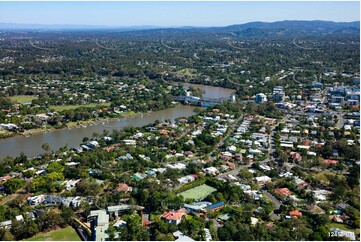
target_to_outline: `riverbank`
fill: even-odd
[[[68,126],[65,126],[60,129],[46,129],[30,130],[23,134],[28,136],[20,135],[15,135],[15,137],[0,139],[0,159],[8,156],[12,157],[16,157],[23,153],[29,157],[37,156],[43,152],[42,144],[47,143],[49,144],[52,150],[57,150],[65,146],[70,147],[78,147],[82,142],[84,137],[91,137],[95,132],[100,134],[105,130],[111,133],[114,128],[118,130],[129,126],[136,127],[141,127],[153,123],[157,120],[162,121],[168,119],[172,120],[181,117],[188,117],[194,115],[195,106],[180,105],[175,103],[164,109],[145,113],[123,113],[111,118],[99,119],[94,120],[94,119],[77,123],[67,123]],[[221,88],[217,87],[197,85],[204,93],[204,97],[209,98],[228,98],[235,90]]]
[[[15,136],[16,135],[12,132],[10,132],[6,130],[0,129],[0,139],[3,139]]]
[[[29,137],[34,135],[62,130],[66,129],[83,128],[84,128],[95,125],[100,125],[104,124],[124,118],[128,118],[133,117],[139,115],[143,115],[152,112],[150,111],[146,113],[136,113],[132,111],[131,111],[124,113],[120,114],[116,117],[108,118],[103,118],[84,120],[76,122],[71,122],[64,124],[64,127],[58,129],[51,126],[38,128],[34,129],[26,130],[22,132],[17,133],[11,132],[4,130],[0,130],[0,139],[4,139],[12,137],[21,136]]]
[[[90,137],[95,133],[101,134],[106,130],[111,133],[113,129],[119,130],[129,126],[136,127],[141,127],[153,123],[157,120],[164,121],[168,119],[172,120],[181,117],[188,117],[194,115],[194,106],[177,105],[175,107],[162,110],[144,113],[130,114],[119,116],[115,118],[102,119],[101,123],[98,119],[94,125],[87,125],[86,128],[64,128],[45,133],[43,132],[31,135],[27,137],[20,135],[4,139],[0,139],[0,159],[8,156],[13,157],[19,156],[22,152],[29,157],[36,156],[44,152],[42,146],[45,142],[50,145],[51,149],[55,151],[65,146],[72,147],[76,147],[80,145],[84,137]]]

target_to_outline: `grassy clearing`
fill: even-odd
[[[0,128],[0,138],[4,138],[13,136],[13,133],[11,132]]]
[[[37,99],[37,97],[36,96],[26,95],[18,95],[10,97],[11,102],[15,103],[19,103],[30,102],[33,100]]]
[[[203,185],[195,187],[191,189],[185,191],[178,194],[180,197],[180,195],[184,197],[184,199],[193,199],[196,201],[200,201],[202,200],[212,193],[218,190],[214,188],[204,184]]]
[[[182,69],[176,72],[177,76],[189,76],[191,77],[196,76],[197,71],[198,70],[189,68],[186,68]]]
[[[69,227],[64,228],[53,231],[46,233],[40,234],[26,240],[27,241],[81,241],[81,239],[73,228],[69,226]]]
[[[350,228],[347,226],[343,224],[337,223],[330,223],[330,228],[333,227],[338,228],[342,230],[354,232],[357,234],[361,233],[360,232],[360,229],[354,229]]]
[[[57,112],[60,112],[64,110],[68,110],[75,109],[82,107],[88,107],[105,106],[109,106],[112,104],[108,102],[109,103],[95,103],[83,105],[67,105],[53,106],[53,105],[48,108],[53,109]]]

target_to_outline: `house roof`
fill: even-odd
[[[298,153],[296,152],[292,154],[292,158],[295,159],[302,159],[301,155]]]
[[[11,177],[10,175],[7,175],[2,177],[1,178],[2,181],[6,181],[12,178]]]
[[[306,209],[309,210],[307,211],[313,214],[323,214],[325,213],[323,209],[316,205],[306,205]]]
[[[127,185],[126,183],[119,183],[117,188],[114,190],[120,191],[118,192],[123,192],[127,191],[132,190],[132,187]]]
[[[206,207],[207,210],[209,210],[217,208],[225,205],[225,203],[223,202],[219,202],[217,203],[216,203]]]
[[[336,164],[339,162],[337,160],[325,159],[322,161],[327,164]]]
[[[283,196],[289,196],[293,193],[290,192],[288,188],[276,188],[274,191],[275,193]]]
[[[178,221],[179,220],[184,216],[188,216],[187,215],[184,209],[180,209],[176,211],[170,211],[163,213],[161,217],[168,220]]]
[[[218,218],[224,221],[225,221],[229,220],[231,216],[229,216],[231,215],[227,213],[227,214],[220,215]]]
[[[288,213],[292,216],[301,217],[302,216],[302,212],[301,212],[297,210],[293,210]]]
[[[174,241],[194,241],[193,239],[179,231],[177,231],[173,233],[174,236],[178,238]]]

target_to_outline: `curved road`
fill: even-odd
[[[55,49],[53,48],[39,47],[35,45],[35,44],[31,42],[32,38],[29,38],[29,44],[33,47],[37,49],[50,51],[53,50]]]
[[[169,46],[168,45],[164,43],[164,39],[162,37],[161,42],[161,43],[164,47],[174,50],[180,50],[180,48],[176,48]]]
[[[230,43],[230,39],[228,37],[227,42],[227,43],[230,47],[240,50],[253,49],[255,48],[249,48],[241,47],[237,47]]]
[[[106,50],[117,50],[115,48],[107,47],[104,46],[98,43],[98,38],[95,39],[95,44],[99,47]]]
[[[310,50],[319,49],[317,48],[305,47],[301,46],[296,43],[296,36],[293,40],[293,44],[297,47],[303,49]]]

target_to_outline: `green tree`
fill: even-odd
[[[39,228],[40,226],[41,231],[49,231],[56,228],[57,226],[62,227],[66,226],[66,224],[63,217],[62,218],[61,214],[53,210],[49,210],[41,215],[38,220]]]
[[[100,191],[101,193],[101,188],[99,184],[95,182],[93,182],[88,179],[85,179],[77,183],[76,191],[81,194],[84,195],[90,195],[92,196],[99,195]]]
[[[49,164],[47,168],[47,172],[49,173],[56,172],[62,173],[64,170],[64,166],[60,164],[57,162],[53,162]]]
[[[21,188],[25,185],[25,181],[21,179],[17,178],[12,178],[8,180],[4,185],[5,188],[7,189],[8,193],[12,194],[16,192],[17,190]]]
[[[15,238],[11,233],[9,230],[2,228],[0,228],[0,241],[14,241],[15,239]]]
[[[132,214],[124,217],[124,218],[127,223],[127,224],[126,228],[122,229],[121,228],[121,233],[120,235],[122,240],[129,240],[133,241],[135,240],[140,241],[144,241],[149,240],[150,236],[150,235],[147,229],[142,226],[142,220],[141,218],[138,214],[134,213]]]
[[[5,215],[6,211],[6,207],[2,205],[0,205],[0,221],[5,221],[6,219]]]
[[[42,149],[46,152],[50,151],[51,148],[49,143],[45,143],[42,145]]]

